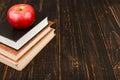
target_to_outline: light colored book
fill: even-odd
[[[14,61],[7,57],[0,54],[0,62],[2,62],[2,63],[7,65],[19,71],[23,70],[30,62],[38,53],[40,53],[41,50],[52,40],[55,35],[54,31],[56,30],[52,29],[51,28],[50,32],[46,33],[48,34],[46,35],[40,40],[30,49],[17,61]]]
[[[31,39],[43,29],[48,25],[48,19],[45,15],[41,13],[37,13],[37,15],[36,20],[34,24],[28,28],[23,30],[19,30],[15,29],[10,25],[6,19],[1,23],[0,24],[0,43],[4,44],[8,46],[17,50],[18,50],[23,46]]]
[[[16,50],[11,48],[3,44],[0,44],[0,54],[9,58],[14,61],[16,61],[30,49],[41,39],[52,29],[51,27],[53,24],[54,23],[50,21],[48,22],[49,24],[47,26],[34,37],[21,48],[22,49]]]

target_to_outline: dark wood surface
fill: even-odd
[[[9,7],[17,3],[28,3],[34,6],[37,11],[43,11],[48,14],[50,20],[54,21],[55,23],[54,27],[56,31],[56,37],[37,55],[24,70],[20,72],[13,69],[1,63],[0,64],[0,80],[120,80],[120,0],[0,0],[0,22],[2,22],[6,16],[6,13]]]

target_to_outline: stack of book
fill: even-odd
[[[54,31],[56,31],[52,28],[51,27],[54,23],[52,21],[48,21],[48,18],[45,16],[39,13],[37,13],[37,18],[34,24],[29,28],[22,30],[18,30],[11,27],[9,23],[8,23],[6,19],[2,22],[0,24],[0,62],[5,64],[19,71],[20,71],[25,68],[34,57],[51,41],[49,40],[52,40],[55,35]]]

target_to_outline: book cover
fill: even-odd
[[[0,23],[0,42],[8,46],[17,50],[19,49],[28,41],[33,37],[45,27],[48,23],[48,21],[46,15],[45,15],[42,13],[37,12],[36,16],[36,20],[33,25],[26,29],[22,30],[18,30],[14,28],[13,28],[8,22],[6,18],[3,22]]]
[[[3,44],[0,44],[0,54],[9,58],[12,60],[16,61],[30,49],[31,49],[32,45],[33,46],[41,39],[52,29],[51,27],[53,24],[54,23],[50,21],[47,23],[49,23],[46,27],[35,36],[28,42],[20,49],[18,50],[13,49]]]
[[[0,54],[0,62],[2,62],[2,63],[7,65],[19,71],[20,71],[25,68],[36,55],[53,39],[54,35],[55,37],[54,29],[52,29],[49,33],[36,44],[28,51],[22,56],[23,57],[18,60],[19,61],[14,61]]]

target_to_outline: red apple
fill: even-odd
[[[31,5],[27,4],[16,4],[11,7],[9,9],[7,13],[7,19],[10,24],[15,28],[20,29],[24,29],[30,27],[35,21],[36,16],[35,11],[35,10]]]

